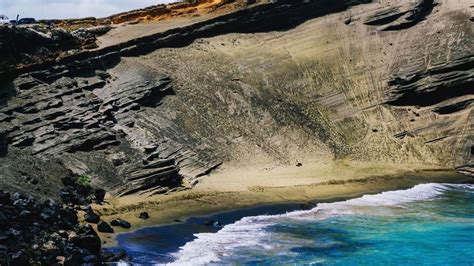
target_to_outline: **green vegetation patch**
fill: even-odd
[[[92,180],[90,176],[86,175],[80,175],[77,179],[77,183],[80,185],[84,187],[90,187],[91,185]]]

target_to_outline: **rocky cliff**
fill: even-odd
[[[71,174],[91,176],[95,185],[105,188],[114,195],[167,193],[192,186],[196,179],[209,173],[221,165],[249,166],[274,164],[315,163],[324,160],[344,159],[373,164],[416,164],[448,167],[469,173],[473,163],[473,26],[468,2],[420,0],[403,3],[387,0],[327,0],[299,1],[280,0],[239,8],[229,13],[206,20],[93,50],[83,50],[52,60],[33,60],[31,64],[3,71],[0,88],[0,187],[11,190],[20,190],[40,196],[55,197],[61,187],[58,180]],[[9,61],[2,61],[2,69],[7,69]]]

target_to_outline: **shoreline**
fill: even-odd
[[[313,183],[308,183],[304,176],[303,169],[296,169],[301,175],[292,179],[293,185],[283,184],[278,182],[270,183],[264,178],[258,181],[266,186],[256,186],[247,183],[247,188],[229,189],[233,186],[233,182],[222,182],[226,187],[213,187],[213,180],[222,180],[223,176],[228,176],[226,180],[232,180],[228,170],[208,176],[199,184],[188,190],[150,197],[140,196],[129,196],[121,198],[108,197],[108,204],[100,206],[96,205],[92,207],[100,214],[102,219],[108,222],[116,218],[124,219],[133,225],[129,230],[114,226],[115,233],[111,234],[98,233],[103,243],[103,248],[118,247],[117,236],[124,233],[129,233],[145,228],[176,224],[191,217],[211,216],[221,213],[268,205],[283,204],[313,204],[319,202],[335,201],[358,197],[367,194],[379,193],[384,191],[406,189],[421,183],[458,183],[473,182],[472,178],[447,169],[437,168],[426,168],[419,170],[407,168],[405,170],[385,168],[380,175],[373,174],[366,166],[359,168],[352,165],[347,168],[352,174],[338,178],[323,178],[319,175],[313,176]],[[150,213],[150,218],[146,220],[139,219],[138,214],[143,211]],[[244,175],[239,175],[243,184],[248,178]],[[275,176],[266,174],[275,181]],[[360,170],[368,170],[362,175]],[[336,175],[341,172],[335,171]]]
[[[181,264],[192,263],[202,257],[206,257],[209,261],[202,262],[221,262],[218,257],[225,257],[230,246],[229,254],[236,254],[231,251],[235,245],[252,245],[254,240],[258,243],[253,247],[269,250],[265,244],[272,245],[268,241],[258,242],[274,232],[282,234],[281,238],[273,239],[284,246],[294,237],[298,238],[294,243],[296,250],[301,245],[311,245],[297,241],[305,239],[313,233],[318,234],[319,229],[329,234],[329,238],[335,231],[325,226],[332,226],[336,230],[344,230],[344,220],[349,231],[352,225],[353,234],[358,232],[366,238],[370,226],[362,223],[371,224],[372,217],[369,213],[374,213],[373,219],[384,225],[387,234],[394,234],[401,230],[411,231],[411,235],[415,248],[418,244],[419,222],[427,227],[423,234],[427,237],[441,233],[430,231],[430,225],[450,223],[465,228],[458,223],[452,221],[452,211],[457,208],[449,203],[445,205],[446,196],[457,200],[459,195],[454,196],[444,193],[444,188],[452,192],[469,187],[462,185],[451,188],[457,188],[451,191],[449,186],[434,184],[428,184],[406,190],[399,190],[391,192],[353,198],[334,198],[328,201],[318,201],[329,205],[322,206],[320,211],[313,209],[316,205],[282,204],[266,205],[222,212],[200,217],[191,217],[186,221],[181,223],[143,228],[129,233],[118,235],[117,240],[120,246],[108,249],[114,251],[124,249],[133,258],[132,263]],[[366,217],[357,219],[353,222],[346,219],[344,210],[351,205],[357,217],[367,212],[371,218]],[[364,241],[344,234],[348,237],[341,238],[332,236],[343,243],[359,243],[362,250],[365,246]],[[447,219],[431,217],[427,219],[427,214],[436,213]],[[323,223],[315,233],[311,223]],[[446,231],[441,235],[450,235],[451,231],[457,229],[444,227]],[[208,221],[219,221],[219,226],[209,226]],[[386,211],[390,212],[389,217],[398,212],[394,219],[387,220]],[[326,246],[319,246],[321,242],[315,241],[314,245],[326,251]],[[339,222],[326,220],[328,214]],[[466,211],[465,207],[459,200],[457,205]],[[379,201],[382,209],[372,204]],[[410,216],[417,213],[422,216],[414,215],[410,225]],[[337,210],[342,207],[342,217],[337,218],[341,214]],[[453,231],[452,239],[459,239]],[[386,240],[386,234],[382,233],[381,239]],[[450,213],[444,217],[441,210]],[[305,219],[304,225],[297,225]],[[242,260],[250,253],[244,253]],[[429,245],[434,244],[424,238]],[[378,247],[386,248],[385,243]],[[261,229],[262,225],[270,230]],[[354,216],[350,210],[348,216]],[[400,223],[400,217],[406,218]],[[435,210],[432,204],[437,204]],[[305,252],[304,248],[298,252]],[[261,232],[265,237],[259,236]],[[345,200],[350,200],[346,205]],[[432,246],[435,251],[437,246]],[[306,225],[313,229],[307,229]],[[467,213],[464,217],[469,218]],[[309,218],[314,216],[315,220]],[[377,237],[376,233],[372,236]],[[439,229],[443,230],[441,225]],[[276,255],[272,253],[267,255]]]

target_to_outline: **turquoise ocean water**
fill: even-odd
[[[283,214],[248,216],[217,229],[191,234],[183,234],[184,225],[177,227],[159,227],[140,230],[132,234],[123,235],[119,240],[120,244],[135,257],[135,263],[147,263],[182,265],[374,265],[474,265],[474,185],[462,184],[432,184],[419,185],[407,190],[391,191],[344,201],[329,203],[320,203],[314,209],[288,212]],[[165,248],[174,242],[176,248]],[[167,236],[165,245],[161,236]]]

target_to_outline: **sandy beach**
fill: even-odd
[[[174,223],[186,220],[187,217],[205,215],[218,212],[267,204],[296,202],[301,203],[337,200],[356,197],[365,194],[371,194],[389,190],[405,189],[417,184],[435,182],[469,182],[471,178],[446,169],[419,165],[406,165],[395,167],[391,165],[371,165],[341,161],[343,162],[316,164],[304,164],[300,167],[292,166],[277,166],[261,168],[249,168],[239,169],[232,167],[226,167],[209,176],[205,177],[193,188],[167,195],[143,196],[107,197],[107,203],[103,205],[96,205],[92,207],[101,215],[102,219],[108,222],[116,218],[121,218],[130,222],[133,226],[127,230],[115,226],[115,234],[100,234],[105,246],[114,246],[116,235],[145,227]],[[138,219],[139,213],[144,211],[150,213],[150,218],[146,220]]]

